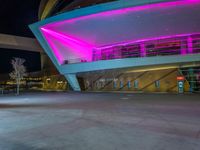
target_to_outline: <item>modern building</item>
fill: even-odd
[[[60,73],[65,76],[74,91],[89,90],[113,90],[118,91],[122,90],[137,91],[162,92],[171,92],[182,91],[182,87],[187,91],[198,91],[200,87],[200,0],[118,0],[114,1],[102,0],[77,0],[73,1],[49,0],[42,0],[39,13],[40,21],[29,26],[37,39]]]

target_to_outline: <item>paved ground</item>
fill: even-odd
[[[13,96],[0,96],[0,150],[200,150],[200,95],[195,95],[145,94],[131,94],[81,93],[50,93],[44,94],[37,93],[33,94],[26,94],[17,97]]]

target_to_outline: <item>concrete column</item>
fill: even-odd
[[[64,75],[70,85],[74,91],[81,91],[81,89],[79,83],[77,79],[76,74],[67,74],[65,75]]]
[[[41,70],[43,70],[45,67],[46,57],[47,57],[45,53],[40,53],[41,66]]]

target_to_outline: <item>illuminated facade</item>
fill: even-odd
[[[134,72],[138,70],[148,71],[157,70],[169,69],[169,75],[174,75],[161,85],[169,85],[169,89],[172,85],[170,80],[176,83],[176,76],[181,75],[185,75],[183,70],[186,66],[186,70],[196,67],[198,71],[200,59],[200,5],[200,0],[147,0],[141,1],[121,0],[104,3],[102,1],[95,5],[72,10],[67,8],[72,8],[66,6],[63,12],[51,17],[41,17],[41,21],[29,26],[61,74],[65,76],[74,91],[81,91],[80,83],[84,85],[81,89],[88,89],[94,86],[97,90],[101,90],[106,85],[111,90],[124,88],[129,90],[136,85],[136,79],[127,79],[130,77],[116,78],[127,72]],[[90,82],[86,74],[96,71],[95,73],[101,72],[106,70],[110,70],[111,74],[117,70],[121,73],[115,76],[109,75],[106,77],[98,77]],[[161,71],[160,76],[152,75],[153,82],[147,81],[150,82],[139,89],[145,89],[147,85],[152,86],[155,82],[155,87],[161,87],[160,84],[162,77],[166,78],[168,74]],[[77,75],[81,75],[85,78],[83,82],[77,80]],[[196,81],[198,77],[192,78],[194,71],[190,71],[190,76],[189,78]],[[185,84],[190,88],[192,82],[189,81]],[[154,80],[153,76],[158,76]],[[166,89],[160,91],[169,91]],[[148,90],[152,92],[157,90]]]

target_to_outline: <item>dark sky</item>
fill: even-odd
[[[0,0],[0,33],[8,34],[27,37],[34,37],[34,36],[28,27],[28,25],[38,21],[38,12],[40,0]],[[40,57],[39,53],[29,52],[17,50],[5,49],[1,49],[0,47],[0,73],[7,73],[11,71],[10,60],[14,57],[18,57],[27,59],[26,60],[26,64],[25,64],[29,72],[41,70],[40,69]]]
[[[12,71],[12,67],[10,63],[11,59],[13,59],[13,57],[17,57],[25,59],[26,61],[24,65],[26,66],[27,70],[27,72],[31,72],[40,70],[40,54],[36,52],[32,52],[16,50],[15,51],[8,49],[0,49],[0,58],[1,56],[0,65],[0,75],[1,73],[5,74],[3,73],[8,73]]]
[[[0,33],[3,33],[16,35],[21,36],[34,37],[29,28],[28,27],[29,24],[33,23],[38,21],[38,12],[40,0],[0,0]]]

